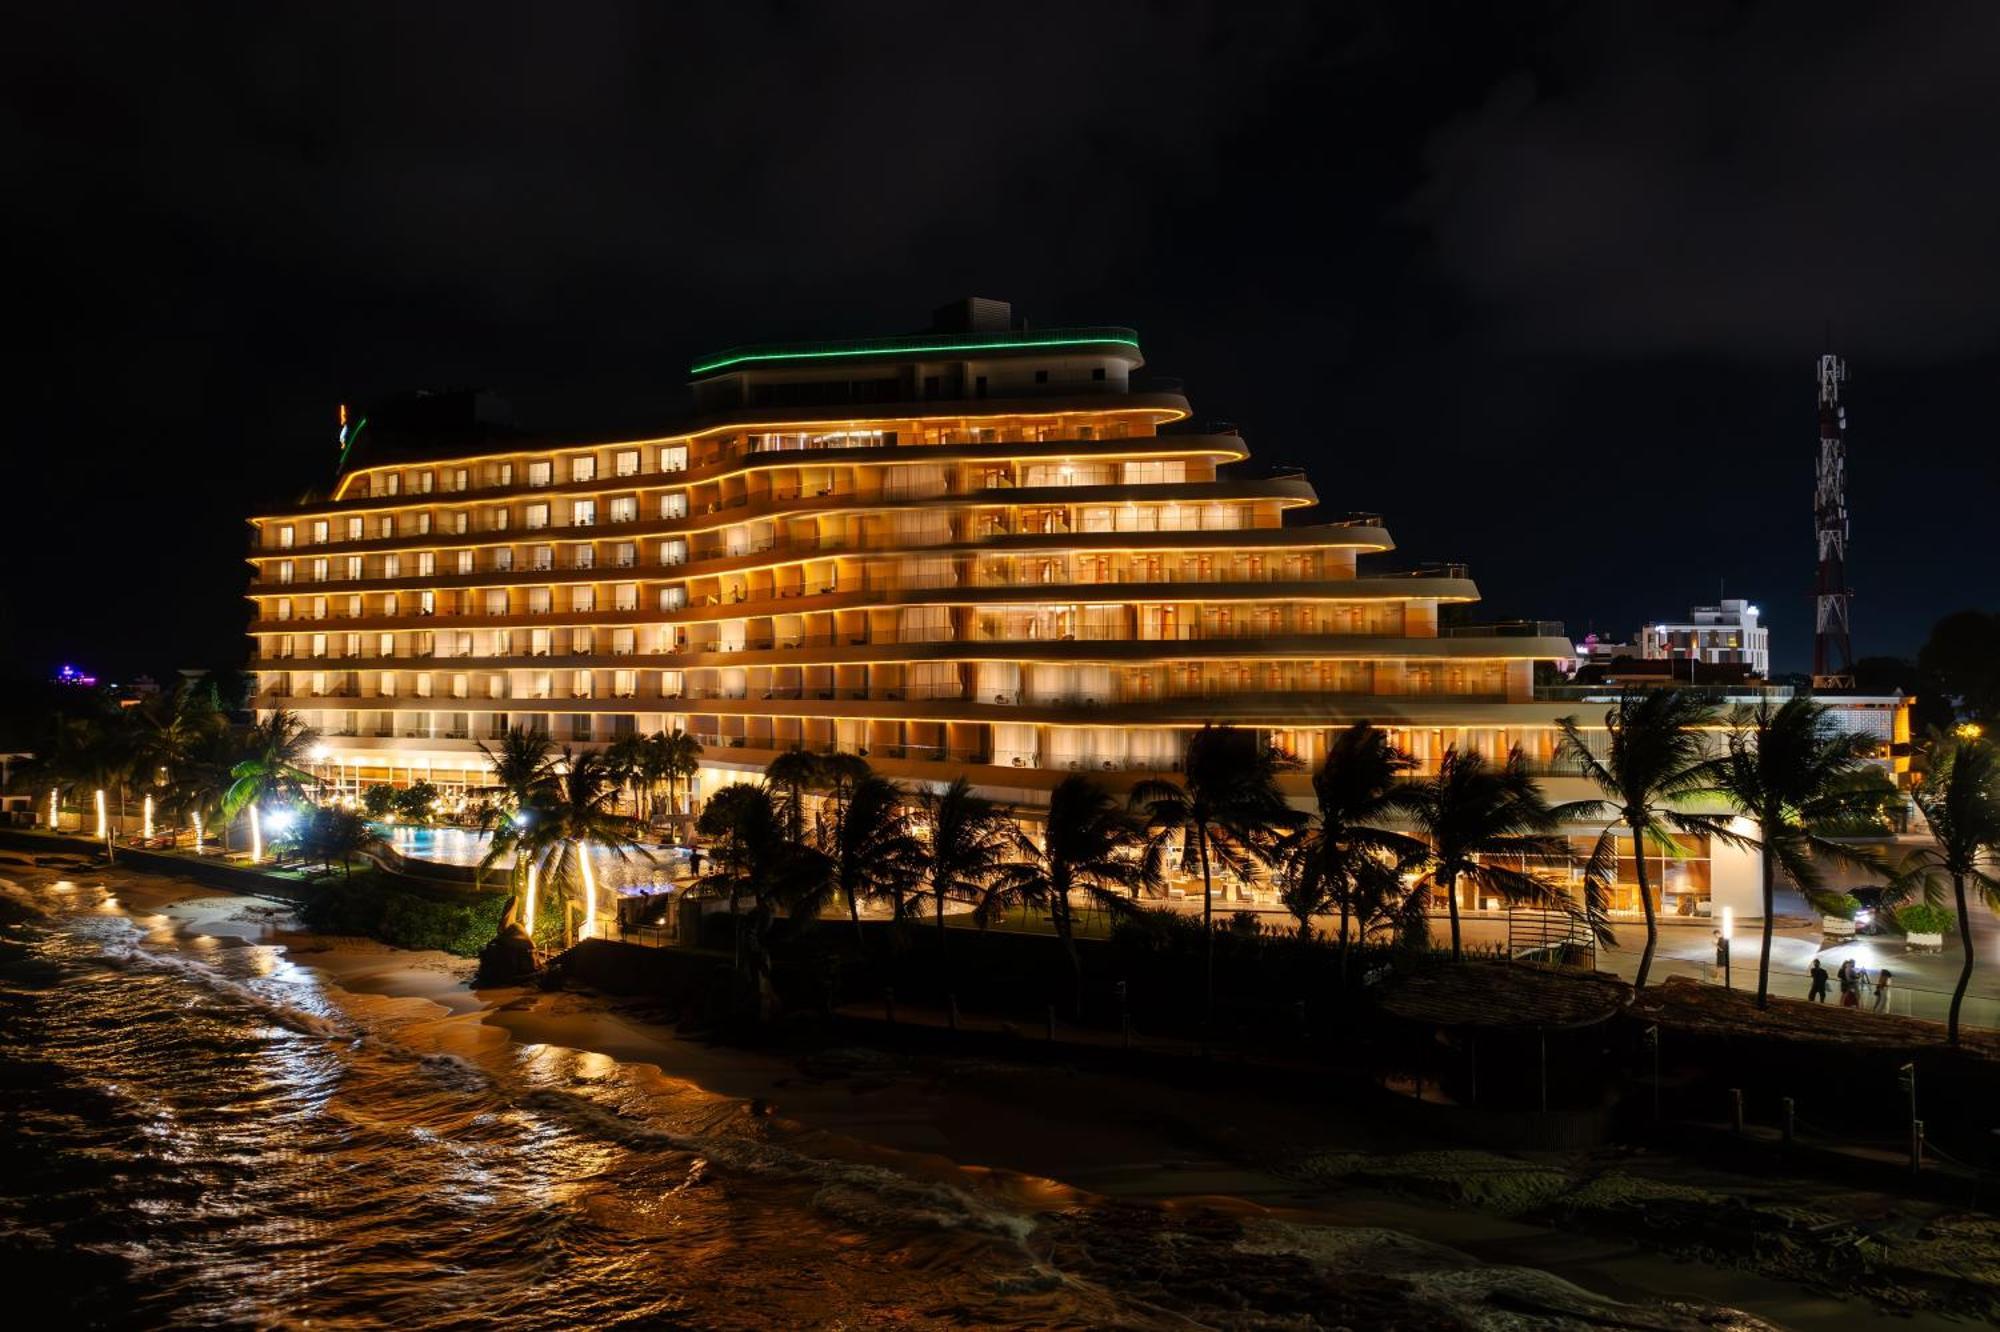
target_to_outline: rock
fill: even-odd
[[[523,983],[534,975],[536,967],[532,942],[517,923],[509,922],[493,940],[480,952],[474,985],[505,985]]]

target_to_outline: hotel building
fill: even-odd
[[[295,709],[327,737],[326,776],[348,787],[425,778],[445,787],[483,783],[479,742],[521,725],[578,748],[680,727],[705,747],[695,795],[754,773],[791,746],[863,753],[881,773],[911,782],[960,776],[1028,813],[1065,774],[1084,770],[1116,787],[1175,766],[1190,731],[1212,720],[1254,728],[1310,766],[1340,727],[1372,719],[1428,768],[1449,745],[1552,763],[1556,716],[1603,709],[1536,701],[1535,666],[1572,655],[1557,626],[1451,624],[1440,612],[1479,598],[1463,566],[1390,567],[1391,535],[1374,515],[1325,516],[1305,475],[1257,469],[1234,429],[1199,425],[1178,383],[1144,380],[1138,335],[1116,326],[1022,330],[999,302],[965,302],[918,336],[730,348],[692,366],[693,416],[673,433],[616,440],[499,439],[470,449],[347,457],[329,499],[251,520],[257,707]]]

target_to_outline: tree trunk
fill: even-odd
[[[846,895],[857,943],[857,948],[861,948],[863,941],[863,932],[859,921],[857,893],[851,881],[846,888]]]
[[[1764,916],[1762,924],[1756,1005],[1760,1010],[1767,1008],[1768,980],[1774,921],[1774,887],[1775,867],[1767,845],[1762,851],[1760,872],[1762,904]],[[1760,833],[1768,841],[1767,830],[1770,824],[1760,824]]]
[[[1640,959],[1634,984],[1635,991],[1644,989],[1658,941],[1658,924],[1651,896],[1643,844],[1643,833],[1641,824],[1633,822],[1631,826],[1634,841],[1639,891],[1646,927],[1646,942]]]
[[[1205,968],[1205,1023],[1212,1028],[1214,1017],[1214,935],[1212,923],[1212,878],[1206,827],[1197,829],[1196,839],[1202,872],[1203,885]]]
[[[1347,979],[1349,954],[1348,932],[1350,915],[1351,892],[1344,890],[1340,903],[1338,951],[1338,974],[1344,988]]]
[[[1458,874],[1454,872],[1445,879],[1448,903],[1451,943],[1451,956],[1454,963],[1462,959],[1460,911],[1457,892],[1458,884]]]
[[[1962,966],[1953,994],[1948,1015],[1948,1042],[1955,1047],[1959,1042],[1959,1023],[1961,1006],[1974,970],[1974,951],[1965,878],[1964,873],[1954,873],[1953,878],[1957,922],[1962,948]]]
[[[1075,944],[1068,891],[1055,892],[1051,898],[1052,922],[1067,955],[1073,977],[1073,1018],[1080,1023],[1083,1015],[1083,976],[1081,959]]]

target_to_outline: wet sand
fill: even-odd
[[[1306,1219],[1323,1224],[1382,1227],[1460,1250],[1486,1262],[1539,1268],[1606,1296],[1639,1302],[1698,1301],[1727,1305],[1801,1332],[1879,1328],[1940,1329],[1967,1325],[1938,1315],[1894,1313],[1738,1270],[1679,1262],[1620,1239],[1592,1237],[1360,1187],[1321,1188],[1281,1173],[1275,1166],[1289,1148],[1362,1152],[1398,1151],[1421,1145],[1379,1123],[1295,1104],[1273,1104],[1231,1092],[1224,1072],[1213,1089],[1191,1091],[1091,1073],[979,1060],[912,1060],[854,1048],[801,1057],[719,1046],[691,1039],[601,996],[514,989],[470,990],[471,962],[444,953],[399,950],[375,941],[301,934],[283,907],[178,881],[131,876],[117,884],[117,905],[186,936],[282,945],[289,960],[350,993],[433,1006],[440,1049],[509,1040],[588,1052],[650,1070],[782,1119],[835,1153],[895,1159],[899,1168],[934,1176],[965,1168],[1011,1176],[1008,1192],[1072,1188],[1100,1198]]]

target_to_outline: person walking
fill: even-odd
[[[1879,1014],[1886,1012],[1891,985],[1892,973],[1885,968],[1877,973],[1875,984],[1875,997],[1873,1011]]]
[[[1840,1003],[1842,1007],[1857,1008],[1859,1004],[1860,973],[1853,959],[1849,958],[1842,962],[1837,975],[1840,988]]]
[[[1826,1001],[1830,979],[1829,974],[1817,956],[1811,962],[1808,1001],[1822,1003]]]

